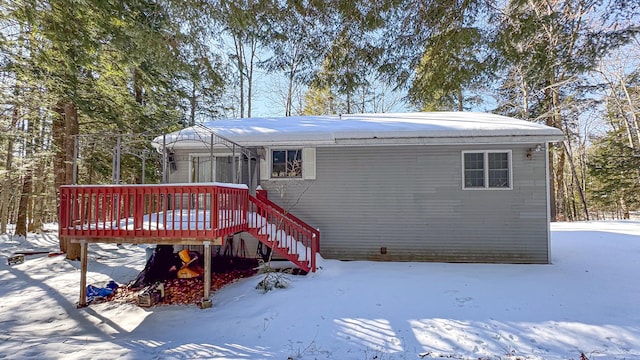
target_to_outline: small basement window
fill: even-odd
[[[271,178],[302,178],[302,149],[289,150],[272,150],[271,152],[272,158],[271,167]]]
[[[462,153],[463,161],[463,189],[512,189],[511,164],[511,151],[466,151]]]

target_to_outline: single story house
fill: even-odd
[[[540,124],[492,114],[464,112],[417,112],[404,113],[254,118],[213,121],[155,138],[154,146],[165,151],[167,161],[165,182],[174,183],[219,181],[245,183],[253,190],[259,185],[273,202],[319,230],[321,234],[320,254],[325,258],[352,260],[526,263],[550,263],[548,150],[551,143],[563,141],[564,136],[560,130]]]

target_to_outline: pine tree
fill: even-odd
[[[624,130],[620,129],[610,131],[593,145],[593,153],[590,158],[589,165],[589,171],[592,181],[590,185],[592,194],[592,200],[600,209],[620,213],[622,218],[629,219],[630,209],[638,209],[640,205],[640,154],[627,144]]]
[[[539,121],[562,130],[569,138],[575,130],[577,115],[575,111],[582,107],[574,105],[580,101],[592,101],[585,93],[589,88],[585,78],[605,54],[629,41],[630,37],[640,29],[633,21],[629,21],[626,2],[618,0],[608,1],[604,4],[588,0],[528,1],[514,0],[507,3],[498,21],[500,25],[496,33],[494,45],[500,62],[498,69],[503,69],[503,80],[501,87],[498,112],[510,115],[521,115],[525,120]],[[552,175],[552,192],[551,215],[553,219],[565,219],[569,213],[565,206],[567,197],[564,171],[567,160],[565,151],[555,152],[551,151],[549,170]]]
[[[488,52],[480,29],[473,27],[456,27],[447,30],[428,39],[428,43],[408,92],[410,101],[425,110],[468,110],[470,106],[482,102],[479,96],[465,96],[465,94],[478,88],[484,83],[480,80],[486,78],[485,73],[489,66]]]
[[[218,111],[215,102],[224,85],[219,71],[220,61],[208,53],[205,39],[188,31],[201,27],[198,2],[157,2],[153,1],[93,2],[81,7],[76,1],[62,0],[57,2],[3,1],[0,5],[0,24],[3,30],[0,37],[0,73],[10,86],[2,88],[2,108],[11,110],[0,114],[7,136],[0,141],[5,169],[2,194],[21,193],[24,201],[3,202],[1,212],[3,225],[16,219],[11,210],[19,207],[20,231],[24,229],[23,222],[39,223],[38,215],[44,207],[55,214],[55,203],[40,207],[36,199],[56,200],[55,191],[60,185],[89,179],[94,183],[111,182],[111,162],[117,138],[129,140],[123,148],[123,179],[132,182],[141,182],[141,154],[152,154],[148,136],[178,128],[184,123],[193,120],[200,109],[206,108],[206,116]],[[75,150],[81,155],[78,172],[74,172],[73,163]],[[54,182],[44,176],[28,176],[36,172],[54,172]],[[147,166],[147,176],[154,176],[153,166]],[[213,99],[211,106],[203,107],[199,105]],[[192,66],[196,62],[201,65],[195,73]],[[17,148],[16,144],[28,144],[30,147]],[[69,251],[67,244],[61,244],[61,249]],[[67,257],[76,257],[71,251]]]

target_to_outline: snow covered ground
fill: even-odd
[[[22,264],[8,266],[6,257],[20,250],[58,250],[56,232],[31,235],[25,240],[2,234],[0,241],[0,359],[79,359],[340,359],[377,360],[434,358],[479,359],[579,359],[582,352],[590,359],[640,359],[640,221],[620,222],[560,223],[552,225],[552,265],[520,265],[346,262],[324,260],[318,273],[306,276],[290,276],[290,288],[263,293],[255,289],[260,277],[244,279],[213,294],[214,308],[202,310],[195,306],[172,306],[141,308],[133,304],[109,302],[76,309],[79,292],[79,262],[65,260],[63,256],[32,255]],[[138,246],[90,245],[88,283],[101,286],[111,279],[126,284],[144,267],[145,249]]]

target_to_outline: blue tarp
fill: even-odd
[[[113,294],[118,287],[118,285],[112,280],[107,283],[106,287],[100,288],[93,285],[87,285],[86,290],[87,303],[89,304],[97,300],[101,300]]]

